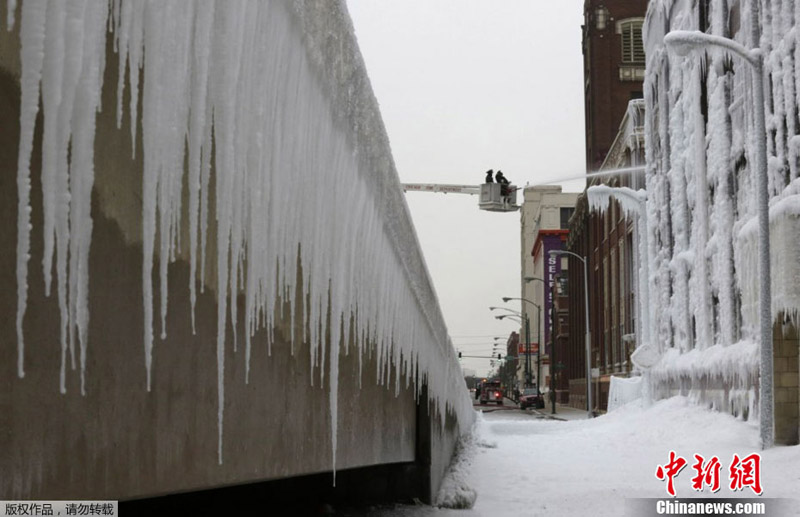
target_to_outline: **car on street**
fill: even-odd
[[[521,409],[526,409],[530,407],[537,409],[541,409],[545,407],[544,397],[539,393],[537,393],[537,388],[525,388],[519,398],[519,404]]]

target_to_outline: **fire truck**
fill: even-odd
[[[493,402],[497,403],[499,405],[503,405],[503,394],[500,381],[486,381],[481,385],[480,400],[480,404],[487,404]]]

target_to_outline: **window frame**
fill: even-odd
[[[640,17],[628,18],[616,22],[616,33],[620,35],[620,43],[621,59],[623,64],[628,65],[640,64],[644,65],[646,60],[642,30],[644,22],[644,18]],[[635,38],[637,28],[639,36],[639,46],[636,45]],[[630,38],[628,50],[626,53],[626,38]]]

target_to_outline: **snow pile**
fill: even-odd
[[[22,87],[19,165],[18,302],[17,325],[19,355],[18,374],[24,377],[24,340],[22,325],[27,303],[27,272],[30,249],[30,160],[40,92],[43,110],[44,270],[48,295],[54,256],[61,318],[62,392],[67,350],[73,361],[76,344],[80,345],[81,379],[85,374],[88,319],[89,256],[92,233],[90,204],[94,177],[95,115],[99,111],[108,35],[113,39],[119,73],[116,110],[118,126],[128,114],[133,148],[140,146],[143,157],[142,183],[144,356],[150,391],[155,326],[162,341],[167,338],[168,263],[185,256],[191,267],[189,288],[193,314],[197,289],[213,288],[217,298],[218,459],[222,458],[226,325],[238,321],[236,296],[245,295],[244,329],[234,329],[234,351],[242,340],[248,380],[251,338],[259,328],[269,329],[266,347],[271,347],[277,307],[283,300],[291,304],[292,320],[302,311],[302,335],[293,335],[292,351],[302,342],[311,348],[311,366],[330,387],[331,444],[335,469],[337,442],[338,364],[354,342],[360,359],[367,352],[377,355],[379,380],[399,392],[401,379],[427,385],[443,426],[446,412],[456,412],[463,433],[472,424],[473,411],[403,197],[380,116],[343,2],[328,2],[314,7],[279,1],[179,1],[95,0],[85,3],[29,1],[22,3],[21,29]],[[121,104],[126,86],[130,91],[130,106]],[[160,314],[154,314],[154,296],[160,297]],[[9,20],[13,22],[14,2],[9,2]],[[302,285],[297,286],[298,266],[302,271]],[[388,378],[393,366],[399,374]]]
[[[655,476],[657,467],[668,463],[671,450],[687,461],[687,466],[676,476],[674,484],[678,498],[754,498],[748,486],[741,491],[729,490],[729,467],[734,453],[743,457],[757,451],[761,456],[762,500],[771,505],[786,499],[783,510],[768,515],[800,515],[796,489],[800,481],[800,446],[774,448],[759,452],[758,426],[727,414],[708,410],[692,403],[688,397],[675,397],[659,401],[646,408],[636,401],[598,418],[566,421],[540,420],[513,411],[489,413],[477,423],[476,435],[498,444],[494,449],[477,449],[467,479],[478,495],[472,510],[449,510],[410,506],[368,513],[374,515],[420,517],[429,515],[510,517],[519,515],[600,516],[641,515],[628,512],[630,504],[641,498],[667,498],[666,483]],[[693,490],[691,481],[694,476],[695,453],[701,455],[707,461],[714,456],[719,457],[721,489],[717,492]]]
[[[477,434],[479,422],[483,420],[480,412],[472,429],[469,433],[462,435],[458,441],[455,454],[442,482],[439,492],[435,500],[435,505],[441,508],[464,509],[472,508],[477,497],[477,493],[470,483],[469,479],[478,447],[487,447],[484,443],[479,441]]]
[[[687,397],[675,397],[657,402],[646,409],[637,401],[601,417],[564,422],[522,419],[494,413],[478,424],[480,435],[498,442],[498,448],[479,452],[473,463],[470,480],[479,494],[473,509],[475,515],[536,515],[583,516],[590,508],[592,515],[625,515],[628,498],[666,498],[665,483],[655,477],[656,466],[667,464],[670,449],[687,460],[687,468],[674,480],[678,497],[750,497],[749,490],[734,493],[726,487],[727,469],[734,452],[741,457],[759,451],[758,427],[723,413],[709,411],[692,403]],[[796,498],[800,472],[800,447],[781,447],[762,452],[762,482],[765,498]],[[721,475],[723,487],[718,493],[698,492],[691,488],[695,453],[707,458],[717,455],[724,466]],[[797,511],[797,502],[793,501],[793,511]]]

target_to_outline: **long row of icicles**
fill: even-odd
[[[66,364],[79,348],[82,393],[88,337],[88,259],[93,231],[90,207],[94,175],[95,118],[101,107],[107,33],[111,35],[119,69],[116,114],[120,128],[127,112],[134,155],[139,145],[143,154],[142,186],[144,350],[148,392],[152,381],[153,328],[157,325],[162,339],[167,338],[167,264],[188,247],[193,327],[197,285],[203,290],[208,261],[215,261],[217,306],[218,460],[222,463],[224,388],[225,328],[237,319],[236,294],[245,292],[244,336],[234,335],[234,347],[243,339],[248,380],[251,339],[257,328],[273,329],[276,303],[290,301],[293,320],[297,311],[294,293],[301,287],[304,336],[291,336],[311,346],[311,371],[329,372],[333,466],[336,462],[339,353],[346,353],[350,335],[356,337],[359,359],[368,346],[376,347],[380,382],[386,383],[390,365],[410,379],[426,383],[442,420],[449,409],[461,413],[463,383],[457,361],[448,357],[448,336],[431,327],[415,296],[386,225],[363,162],[332,113],[335,108],[324,94],[308,61],[301,32],[284,2],[247,0],[150,1],[128,0],[25,0],[21,6],[21,130],[18,171],[19,209],[18,262],[18,373],[24,377],[23,319],[26,310],[30,233],[30,160],[40,93],[44,115],[42,183],[44,219],[44,274],[46,295],[50,294],[54,259],[61,319],[61,392],[65,392]],[[160,314],[154,316],[152,273],[158,267]],[[189,242],[180,242],[183,214],[188,214]],[[210,217],[216,224],[216,242],[208,242]],[[303,286],[296,286],[298,252],[301,259]],[[127,68],[130,105],[122,106]],[[16,5],[9,1],[8,26],[13,27]],[[188,208],[181,206],[183,184],[188,185]],[[136,141],[140,97],[142,142]],[[330,324],[330,342],[326,343],[325,329]]]

